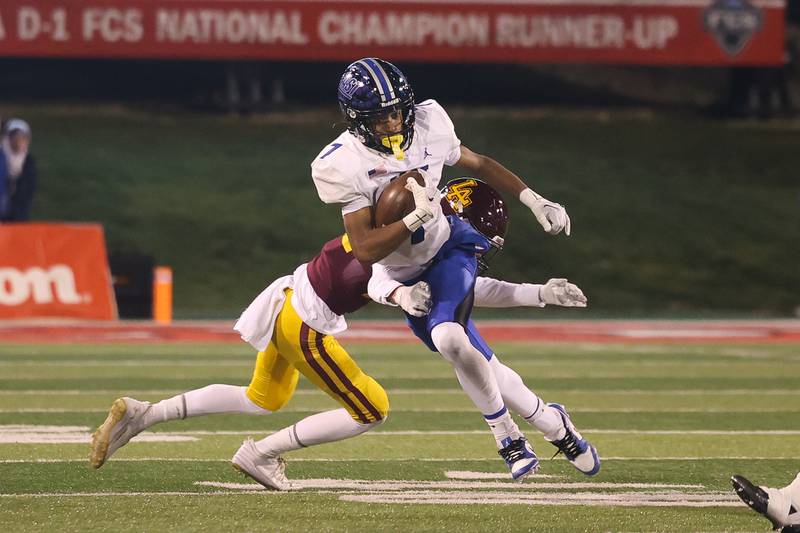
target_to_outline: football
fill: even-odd
[[[381,227],[400,220],[406,215],[413,211],[415,207],[414,201],[412,193],[405,188],[408,177],[414,177],[419,184],[425,186],[424,178],[419,171],[413,170],[400,175],[391,181],[384,189],[377,201],[374,212],[374,217],[375,227]]]

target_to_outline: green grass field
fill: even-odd
[[[228,461],[246,435],[262,436],[308,414],[337,406],[304,381],[285,411],[265,417],[217,416],[165,423],[143,434],[149,440],[129,443],[97,472],[88,466],[88,433],[103,420],[111,401],[122,394],[152,401],[211,383],[247,384],[254,356],[245,345],[0,345],[0,529],[7,531],[564,531],[769,531],[769,523],[738,502],[727,481],[731,474],[742,473],[761,483],[783,486],[800,469],[800,356],[796,345],[677,345],[523,344],[496,344],[497,351],[545,400],[565,403],[579,429],[596,444],[604,461],[600,475],[586,479],[560,457],[549,459],[554,449],[531,428],[523,426],[543,460],[540,475],[524,484],[512,483],[495,451],[492,437],[444,362],[418,346],[353,345],[351,350],[364,369],[387,387],[393,411],[385,424],[362,437],[288,454],[288,475],[305,488],[288,494],[262,491],[232,469]]]

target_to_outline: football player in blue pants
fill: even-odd
[[[530,190],[520,178],[493,159],[474,152],[461,145],[448,114],[434,99],[416,103],[408,78],[393,64],[377,58],[364,58],[349,65],[340,80],[337,97],[348,129],[322,149],[311,165],[314,182],[322,202],[340,205],[344,224],[356,257],[363,262],[378,263],[392,280],[403,283],[426,275],[432,284],[434,316],[414,328],[419,337],[452,364],[463,389],[483,415],[515,480],[536,471],[539,461],[509,413],[488,354],[481,350],[474,327],[468,321],[477,266],[475,253],[485,254],[491,250],[488,240],[457,218],[444,216],[439,201],[439,184],[444,165],[454,166],[485,181],[489,186],[526,204],[548,234],[570,233],[570,221],[565,209]],[[576,432],[562,407],[539,404],[540,408],[530,419],[583,472],[590,476],[600,470],[596,450]],[[419,170],[425,178],[424,188],[411,179],[407,185],[414,195],[415,209],[399,221],[378,228],[373,225],[373,206],[388,182],[409,170]],[[442,269],[431,266],[443,262]]]

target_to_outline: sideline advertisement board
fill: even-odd
[[[25,223],[0,225],[0,319],[15,318],[51,317],[112,320],[117,319],[117,313],[102,227],[95,224],[66,224]]]
[[[394,60],[432,62],[597,63],[657,65],[780,65],[783,53],[785,0],[459,0],[374,2],[365,0],[348,1],[184,0],[98,0],[90,3],[61,0],[29,0],[0,3],[0,56],[43,57],[201,59],[333,60],[346,62],[362,56],[376,56]]]

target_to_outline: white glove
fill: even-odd
[[[558,203],[552,202],[542,197],[527,187],[519,196],[521,202],[530,208],[533,213],[546,232],[555,235],[563,230],[568,237],[571,232],[571,226],[570,219],[564,207]]]
[[[546,304],[562,306],[563,307],[587,307],[587,299],[579,287],[562,278],[555,278],[547,281],[547,283],[541,286],[539,297],[542,302]]]
[[[429,284],[423,281],[421,281],[412,286],[399,286],[393,293],[391,299],[407,313],[416,317],[421,317],[427,315],[430,311],[432,305],[431,298],[431,292]]]
[[[426,187],[420,186],[414,178],[408,177],[405,188],[412,192],[416,209],[402,219],[407,228],[412,232],[416,231],[420,227],[426,222],[432,219],[434,215],[437,198],[429,198]]]

